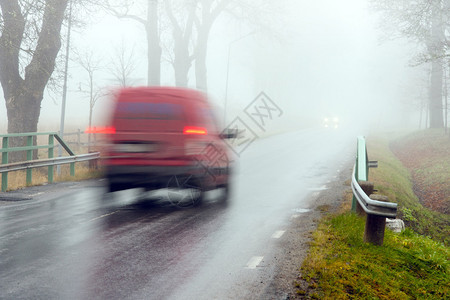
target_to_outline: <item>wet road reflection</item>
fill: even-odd
[[[226,207],[212,203],[193,209],[180,209],[161,197],[143,197],[133,190],[121,192],[114,195],[103,194],[103,187],[85,190],[53,200],[25,209],[21,206],[9,208],[2,212],[0,245],[1,295],[7,298],[31,298],[35,295],[53,298],[96,298],[123,299],[149,286],[158,287],[161,295],[169,292],[190,276],[199,262],[197,253],[203,246],[203,241],[220,223],[225,217],[223,213]]]
[[[233,183],[233,192],[228,206],[216,201],[217,195],[210,193],[205,204],[194,208],[181,208],[173,205],[164,190],[149,195],[137,190],[128,190],[106,195],[102,180],[74,183],[63,183],[45,187],[35,187],[18,192],[36,195],[26,200],[0,204],[0,299],[179,299],[244,298],[263,291],[258,284],[270,282],[277,267],[272,253],[278,244],[273,237],[274,232],[283,233],[293,213],[297,216],[307,213],[313,204],[308,202],[309,195],[324,187],[328,179],[333,177],[343,160],[353,160],[353,139],[324,132],[303,132],[276,136],[258,141],[241,156]],[[323,146],[324,138],[333,145],[333,149]],[[249,261],[258,261],[249,267]]]

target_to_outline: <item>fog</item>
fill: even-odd
[[[269,31],[256,30],[247,25],[234,21],[223,13],[211,30],[207,61],[209,93],[213,102],[219,107],[226,110],[226,122],[242,114],[245,108],[263,91],[282,111],[282,115],[271,123],[270,132],[288,131],[300,128],[321,126],[323,117],[337,117],[349,126],[358,127],[368,124],[377,129],[411,126],[418,127],[418,110],[414,104],[426,95],[426,71],[408,66],[412,47],[403,41],[386,41],[378,27],[378,16],[369,10],[366,0],[317,0],[313,1],[288,1],[273,18],[274,28]],[[143,28],[132,21],[126,21],[105,14],[99,15],[95,23],[72,32],[72,44],[81,54],[91,48],[105,67],[111,63],[110,58],[121,41],[134,50],[138,67],[133,75],[137,85],[144,85],[146,81],[146,45]],[[80,90],[88,76],[73,59],[70,63],[65,125],[67,131],[79,128],[83,130],[88,126],[89,100]],[[61,96],[47,93],[43,101],[39,126],[40,131],[59,131],[61,105]],[[94,125],[103,125],[110,101],[105,97],[98,101],[94,109]],[[96,87],[113,86],[111,74],[105,69],[96,73]],[[163,63],[162,68],[162,85],[174,85],[173,69],[169,63]],[[3,100],[0,106],[0,132],[7,132],[6,109]],[[191,69],[189,87],[195,87],[195,78]],[[227,68],[229,73],[227,82]]]

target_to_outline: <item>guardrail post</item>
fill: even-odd
[[[375,245],[382,246],[383,244],[385,227],[386,221],[386,217],[368,214],[367,215],[365,229],[364,237],[364,241]]]
[[[4,192],[7,190],[8,182],[8,172],[4,172],[3,174],[2,172],[2,185],[1,189],[3,193]],[[7,137],[3,137],[2,142],[2,149],[5,150],[8,148],[9,142],[9,138]],[[2,155],[2,164],[8,164],[8,152],[3,152]]]
[[[31,168],[26,170],[26,185],[28,186],[32,184],[32,170]],[[26,151],[26,157],[27,161],[29,161],[33,159],[33,150],[31,149]],[[27,147],[32,147],[33,145],[33,136],[29,135],[31,136],[27,136]]]
[[[75,176],[75,163],[70,163],[70,174],[72,177]]]
[[[386,217],[392,218],[396,216],[397,212],[397,204],[389,202],[387,196],[372,194],[374,192],[374,188],[373,184],[367,181],[369,167],[376,167],[378,163],[374,161],[368,162],[366,145],[363,137],[358,137],[358,145],[356,162],[353,171],[351,185],[353,193],[354,207],[352,203],[352,209],[357,210],[359,215],[366,214],[366,220],[364,236],[364,241],[380,246],[383,244],[386,221]]]
[[[54,156],[54,136],[53,134],[49,134],[48,142],[49,146],[48,153],[48,158],[53,158]],[[54,167],[52,166],[48,166],[48,179],[49,183],[53,183],[54,177]]]
[[[377,215],[367,214],[364,237],[364,241],[376,245],[381,246],[383,245],[385,228],[386,222],[386,217]],[[373,194],[369,196],[373,200],[388,202],[388,197],[383,195]]]

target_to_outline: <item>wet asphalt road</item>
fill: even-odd
[[[342,166],[354,157],[355,137],[325,130],[318,130],[286,134],[258,140],[242,154],[236,166],[233,194],[227,206],[215,202],[215,193],[210,193],[205,204],[196,208],[181,208],[173,206],[163,191],[146,195],[137,190],[122,191],[111,195],[104,194],[103,180],[57,184],[30,188],[20,191],[0,194],[0,299],[264,299],[278,266],[275,253],[291,218],[307,213],[313,203],[309,203],[310,195],[326,188],[326,183],[334,178]],[[271,295],[283,296],[283,291],[270,291]]]

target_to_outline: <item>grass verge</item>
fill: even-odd
[[[76,163],[75,166],[75,176],[70,176],[70,169],[69,165],[65,165],[61,166],[61,171],[60,175],[56,175],[56,166],[55,169],[54,182],[73,181],[77,181],[84,180],[101,177],[102,174],[100,170],[92,169],[88,167],[88,163]],[[17,190],[28,186],[26,183],[26,171],[15,171],[8,173],[8,186],[7,191]],[[40,185],[48,184],[48,168],[46,167],[32,169],[32,186]],[[4,174],[0,174],[0,180],[2,175]]]
[[[375,183],[375,187],[380,193],[388,196],[390,201],[398,203],[398,217],[405,221],[407,229],[399,235],[386,229],[383,247],[363,243],[365,219],[348,212],[351,199],[351,192],[345,194],[345,212],[335,215],[329,215],[322,220],[314,234],[309,252],[301,268],[301,275],[295,283],[298,298],[311,299],[446,299],[450,293],[450,247],[449,249],[450,216],[432,211],[422,206],[414,193],[410,173],[389,149],[390,139],[382,137],[368,138],[369,159],[379,161],[379,168],[370,170],[370,180]]]
[[[414,191],[423,205],[435,211],[450,215],[450,138],[441,131],[443,130],[429,129],[410,134],[394,141],[390,143],[390,148],[394,153],[410,171],[414,185]]]
[[[338,216],[326,218],[319,226],[314,235],[309,254],[305,260],[301,270],[302,275],[296,283],[298,296],[313,299],[443,299],[450,294],[450,252],[449,248],[427,237],[421,236],[408,229],[401,234],[397,234],[387,231],[385,235],[384,245],[380,247],[363,242],[364,219],[351,213],[346,213]]]

